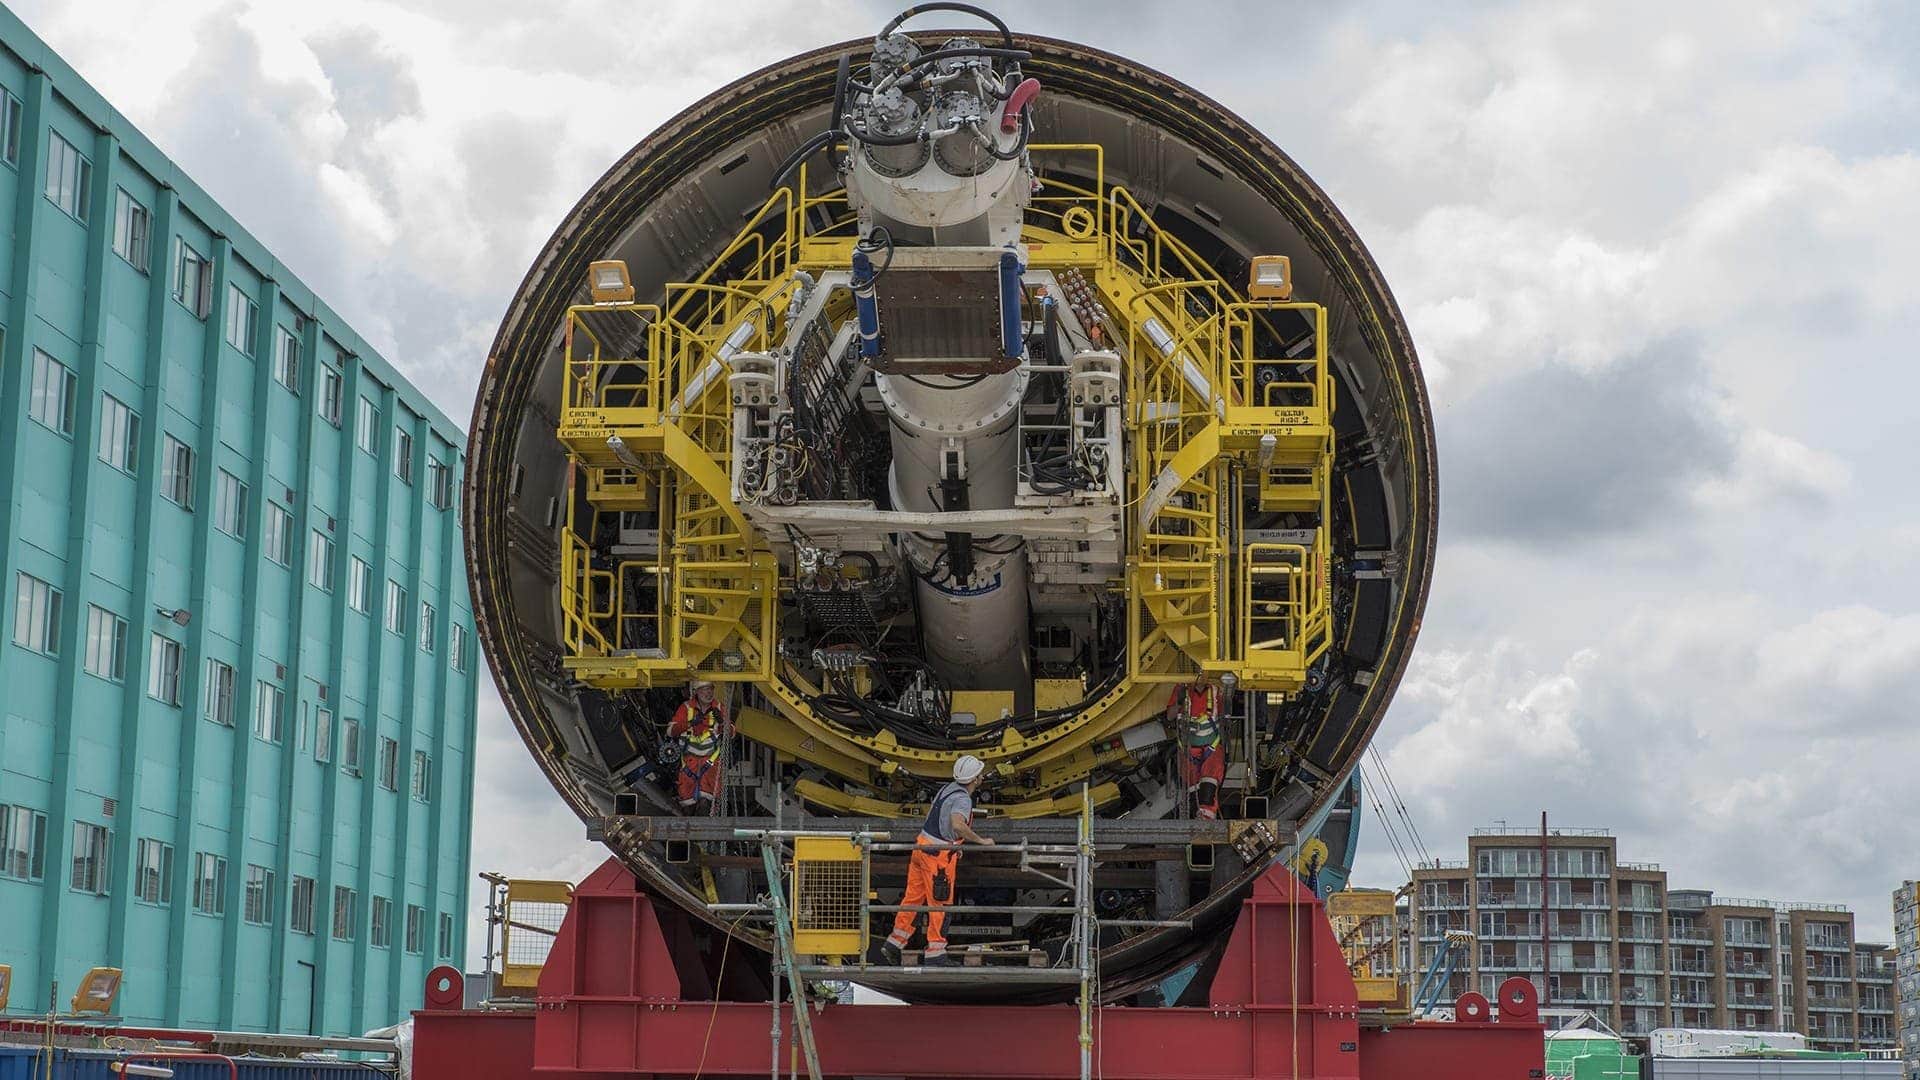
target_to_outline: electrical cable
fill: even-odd
[[[692,1080],[700,1080],[707,1057],[721,999],[721,990],[726,973],[726,963],[731,942],[734,937],[734,928],[745,916],[727,923],[723,930],[726,938],[720,960],[719,970],[714,987],[714,999],[702,1047],[700,1059]]]
[[[954,0],[933,0],[933,2],[917,3],[907,8],[884,25],[874,38],[876,42],[883,41],[907,20],[921,14],[943,11],[972,15],[991,24],[999,31],[1006,48],[1012,50],[1015,46],[1015,40],[1008,25],[1001,18],[984,8]]]

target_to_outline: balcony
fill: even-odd
[[[1726,974],[1752,978],[1772,979],[1775,975],[1770,965],[1758,964],[1728,964],[1726,968]]]
[[[1669,971],[1676,973],[1697,973],[1704,974],[1711,970],[1711,966],[1707,962],[1700,960],[1671,961]]]
[[[1712,999],[1705,996],[1681,995],[1674,995],[1669,997],[1669,1003],[1675,1006],[1685,1007],[1708,1008],[1712,1007],[1714,1003]]]
[[[1806,978],[1811,981],[1825,981],[1852,982],[1852,977],[1844,971],[1808,971]]]
[[[1807,1008],[1811,1011],[1834,1012],[1841,1012],[1850,1013],[1855,1010],[1852,998],[1820,997],[1807,998]]]
[[[1774,946],[1771,938],[1763,935],[1736,935],[1729,933],[1724,937],[1724,943],[1729,946],[1737,947],[1770,949]]]
[[[1613,1004],[1613,998],[1608,994],[1599,994],[1590,996],[1584,991],[1562,991],[1549,995],[1551,1006],[1574,1004],[1592,1005],[1597,1004]]]
[[[1728,998],[1726,1003],[1729,1008],[1752,1009],[1771,1009],[1775,1003],[1772,995],[1733,995]]]

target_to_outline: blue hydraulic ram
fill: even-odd
[[[877,358],[881,351],[878,310],[875,284],[877,277],[869,254],[864,249],[856,249],[852,257],[852,287],[855,299],[861,355],[866,358]]]
[[[1019,359],[1024,353],[1021,278],[1024,269],[1016,252],[1009,249],[1000,255],[999,272],[1001,318],[1004,355],[1010,359]]]

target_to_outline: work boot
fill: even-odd
[[[925,956],[922,961],[922,967],[952,967],[957,966],[956,962],[948,953],[943,953]]]
[[[898,967],[902,961],[902,949],[890,940],[884,939],[880,943],[879,948],[880,962]]]

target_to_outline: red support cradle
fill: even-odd
[[[1483,1000],[1458,1010],[1482,1019],[1362,1026],[1354,985],[1318,898],[1278,865],[1259,880],[1244,906],[1212,982],[1208,1007],[1102,1008],[1095,1017],[1095,1076],[1108,1080],[1527,1080],[1543,1076],[1544,1044],[1531,982],[1516,978],[1501,988],[1501,1021],[1490,1020]],[[580,886],[542,971],[535,1009],[511,1013],[462,1010],[458,973],[443,967],[429,975],[427,1008],[415,1014],[413,1076],[426,1080],[669,1076],[764,1076],[773,1073],[771,1003],[688,1000],[653,902],[619,863],[610,860]],[[1079,1075],[1077,1006],[828,1004],[812,1017],[823,1077],[967,1077],[982,1080],[1065,1080]],[[784,1049],[793,1039],[789,1005],[780,1005]]]

